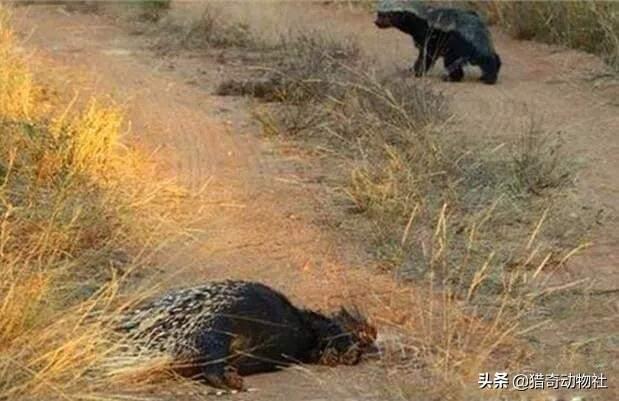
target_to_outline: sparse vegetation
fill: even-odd
[[[0,282],[0,399],[84,399],[94,397],[109,385],[99,369],[120,344],[111,344],[106,334],[119,302],[118,297],[128,278],[142,268],[147,268],[156,251],[164,251],[168,242],[183,236],[183,214],[177,207],[186,197],[186,191],[170,182],[144,179],[150,174],[148,162],[138,152],[121,146],[118,138],[122,130],[122,111],[116,107],[93,101],[81,111],[76,105],[41,113],[42,93],[21,57],[15,51],[6,11],[0,10]]]
[[[115,15],[121,16],[127,18],[133,22],[137,22],[156,23],[169,12],[173,0],[137,0],[113,1],[105,2],[98,0],[65,0],[56,2],[64,5],[65,9],[71,12],[92,13],[101,13],[110,12]]]
[[[172,0],[134,0],[132,6],[136,7],[137,11],[137,15],[140,19],[153,22],[157,22],[168,12],[171,7]]]

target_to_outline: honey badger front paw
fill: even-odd
[[[216,388],[231,390],[244,391],[244,385],[243,378],[240,376],[235,368],[231,366],[226,366],[221,372],[215,373],[207,373],[204,377],[206,382],[210,385]]]
[[[415,77],[421,77],[425,74],[424,73],[421,68],[421,66],[417,63],[415,63],[415,64],[407,68],[407,71],[410,73],[414,74]]]

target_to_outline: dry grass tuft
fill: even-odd
[[[0,87],[3,91],[0,95],[0,399],[71,399],[116,398],[108,393],[112,382],[104,375],[111,358],[118,350],[118,344],[110,342],[111,324],[121,305],[143,295],[137,280],[132,280],[174,241],[187,235],[184,215],[179,210],[193,210],[182,204],[192,201],[190,194],[181,187],[154,175],[147,159],[135,150],[124,147],[119,141],[122,130],[122,111],[116,106],[93,101],[82,110],[70,105],[51,112],[56,117],[49,120],[37,114],[39,106],[36,87],[25,63],[15,51],[6,11],[0,8]],[[129,285],[132,289],[130,296],[121,296]]]
[[[171,7],[172,0],[138,0],[134,6],[137,6],[139,10],[138,14],[139,18],[145,20],[155,22],[159,21],[169,10]]]

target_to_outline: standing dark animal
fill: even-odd
[[[463,66],[467,64],[478,66],[482,69],[481,81],[488,84],[496,83],[501,65],[501,59],[494,49],[490,32],[485,24],[476,12],[452,8],[433,8],[414,0],[379,0],[377,8],[377,16],[374,24],[381,29],[393,27],[412,36],[415,45],[419,50],[419,55],[412,68],[416,76],[422,76],[434,65],[438,58],[443,57],[447,74],[443,79],[447,81],[461,81],[464,75]]]
[[[376,330],[357,312],[348,312],[345,308],[330,316],[293,306],[284,295],[260,283],[228,280],[208,283],[202,286],[172,291],[126,315],[117,329],[127,332],[130,339],[137,347],[165,353],[173,357],[173,370],[182,375],[199,378],[216,387],[239,390],[243,388],[242,375],[276,370],[292,363],[315,363],[333,366],[339,364],[353,365],[358,363],[363,353],[372,348],[376,337]]]

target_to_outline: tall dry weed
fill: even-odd
[[[10,15],[6,9],[0,9],[0,112],[3,119],[17,119],[21,118],[26,119],[30,118],[34,108],[34,88],[31,74],[25,66],[23,61],[19,56],[15,54],[13,33],[9,26]]]

